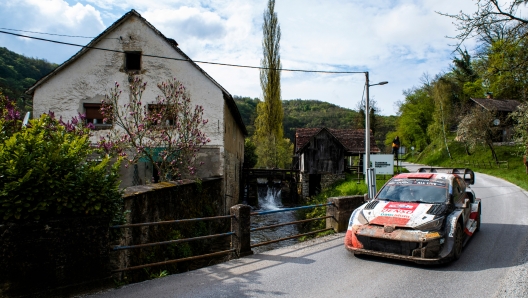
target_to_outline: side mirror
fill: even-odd
[[[371,199],[370,197],[369,199],[368,193],[365,193],[364,196],[364,202],[370,201]]]

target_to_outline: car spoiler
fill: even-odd
[[[435,168],[429,167],[431,168],[419,168],[416,172],[423,173],[439,173],[456,174],[460,175],[465,181],[468,184],[473,185],[475,182],[475,177],[474,173],[471,169],[465,168]]]

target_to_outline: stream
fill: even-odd
[[[269,185],[266,183],[258,183],[258,199],[260,208],[253,211],[256,212],[280,209],[282,207],[281,198],[281,187],[280,183]],[[299,233],[295,224],[258,231],[251,233],[251,245],[267,241],[269,241],[294,235]],[[296,211],[289,211],[262,215],[251,216],[251,228],[255,228],[283,223],[289,222],[297,220],[294,213]],[[292,239],[252,248],[253,252],[256,253],[267,251],[286,246],[292,245],[298,242],[297,239]]]

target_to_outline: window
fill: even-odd
[[[104,129],[111,128],[111,121],[103,121],[104,119],[103,115],[102,115],[100,110],[101,106],[101,104],[97,103],[84,103],[83,106],[85,110],[86,118],[86,123],[90,123],[94,124],[95,128],[98,129]]]
[[[149,104],[148,106],[148,110],[149,114],[156,113],[162,113],[162,116],[161,123],[164,123],[166,125],[171,126],[175,124],[175,121],[173,117],[168,117],[167,114],[166,109],[163,109],[165,105],[157,104]],[[151,124],[155,125],[157,125],[161,124],[156,121],[157,122]]]
[[[127,71],[141,70],[141,52],[126,52],[125,55],[125,67]]]

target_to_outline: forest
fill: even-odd
[[[43,59],[29,58],[11,51],[4,47],[0,47],[0,89],[4,95],[12,100],[16,100],[18,105],[23,111],[27,111],[31,110],[31,101],[29,97],[28,98],[24,97],[24,92],[30,87],[39,79],[49,73],[59,65],[51,63]]]
[[[364,115],[364,111],[360,108],[353,110],[341,107],[330,103],[317,100],[308,100],[294,99],[292,100],[283,100],[282,105],[284,112],[283,122],[284,128],[284,136],[294,142],[296,128],[320,128],[325,127],[339,129],[347,129],[364,128],[365,122]],[[386,151],[384,141],[388,133],[395,130],[396,116],[384,116],[378,114],[375,104],[374,108],[371,112],[371,128],[374,133],[377,144],[382,151]],[[253,135],[254,129],[254,121],[256,117],[256,106],[261,101],[257,98],[234,96],[235,101],[242,116],[242,118],[248,130],[249,136]],[[358,101],[358,106],[361,106],[360,101]]]

